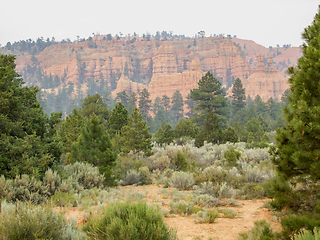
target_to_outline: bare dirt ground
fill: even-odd
[[[237,201],[239,206],[235,207],[222,207],[225,208],[231,209],[236,212],[236,217],[232,219],[220,217],[212,224],[203,224],[195,223],[194,218],[191,216],[176,215],[172,217],[165,218],[166,223],[171,227],[176,228],[179,239],[187,240],[206,239],[236,240],[241,232],[246,232],[253,228],[255,221],[262,220],[264,219],[271,224],[272,228],[277,231],[282,230],[279,222],[275,221],[271,213],[264,205],[269,200],[265,200],[241,200]],[[129,186],[121,187],[125,190],[129,190],[144,193],[146,201],[151,204],[158,204],[163,208],[169,208],[168,204],[171,199],[164,195],[161,187],[154,185],[149,185],[145,186]],[[79,225],[83,224],[83,218],[82,220],[83,213],[76,208],[72,208],[66,211],[67,218],[71,217],[76,218]]]

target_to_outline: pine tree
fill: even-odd
[[[167,113],[170,108],[170,98],[165,94],[164,94],[161,99],[161,104],[165,111],[166,111]]]
[[[204,141],[211,142],[215,144],[217,144],[221,143],[223,135],[223,133],[222,129],[220,125],[218,116],[214,113],[212,108],[211,108],[207,115],[204,129],[200,131],[200,133],[196,136],[195,140],[195,144],[198,148],[199,147],[203,146],[204,142]]]
[[[152,110],[154,114],[158,114],[157,113],[159,110],[163,110],[163,108],[161,104],[161,99],[160,97],[156,97],[154,101],[153,107]]]
[[[135,108],[128,121],[128,124],[123,127],[122,130],[122,134],[121,141],[123,148],[123,152],[128,153],[131,151],[138,152],[143,151],[149,157],[152,153],[152,146],[151,135],[149,132],[149,127],[147,127],[145,120],[144,122],[142,116],[137,108]]]
[[[232,103],[232,111],[233,115],[238,111],[243,108],[246,104],[246,101],[245,90],[243,87],[241,80],[238,78],[237,78],[234,83],[232,89],[232,97],[231,95]]]
[[[55,127],[60,121],[61,113],[52,114],[49,120],[43,111],[36,96],[39,89],[36,87],[23,87],[24,82],[15,71],[15,56],[0,55],[0,175],[10,178],[16,177],[16,175],[29,174],[37,178],[42,178],[47,169],[59,163],[61,153],[61,149],[56,136]]]
[[[77,140],[81,133],[81,129],[84,127],[85,121],[84,117],[80,115],[78,110],[77,109],[73,109],[72,113],[66,117],[66,118],[60,125],[58,129],[58,135],[63,143],[64,153],[72,152],[71,151],[71,147],[73,143],[77,142]]]
[[[176,138],[187,137],[195,138],[196,136],[199,132],[199,127],[195,124],[189,119],[187,119],[181,118],[175,127],[174,131],[175,135]]]
[[[94,95],[90,95],[85,98],[82,106],[79,110],[79,113],[84,117],[88,119],[90,119],[93,114],[94,114],[98,117],[99,121],[99,123],[102,123],[105,127],[107,126],[107,122],[110,116],[110,111],[107,107],[107,105],[103,102],[101,97],[98,93]]]
[[[320,194],[319,184],[320,176],[320,124],[319,120],[320,112],[320,74],[319,70],[320,60],[320,7],[312,25],[308,26],[304,31],[302,36],[305,41],[302,47],[303,56],[298,61],[297,67],[293,67],[289,68],[288,72],[291,76],[289,80],[290,88],[289,106],[284,111],[287,124],[282,128],[277,130],[276,145],[272,150],[273,162],[277,167],[277,171],[282,180],[288,181],[291,183],[287,189],[277,187],[275,198],[273,205],[279,208],[289,207],[291,211],[295,211],[296,215],[287,215],[282,221],[282,225],[284,232],[288,236],[304,229],[312,230],[316,226],[320,226],[319,206]],[[299,182],[301,189],[294,188]]]
[[[161,126],[158,130],[154,135],[154,138],[155,136],[157,142],[161,145],[165,143],[168,144],[169,144],[173,141],[174,137],[174,133],[172,129],[170,124],[168,124],[164,121],[161,125]]]
[[[139,110],[142,116],[144,121],[150,121],[151,119],[151,115],[150,117],[149,113],[151,106],[151,100],[149,99],[150,95],[150,94],[145,87],[139,94]]]
[[[123,126],[127,125],[129,116],[127,111],[124,106],[120,101],[111,112],[109,123],[110,130],[109,131],[111,136],[112,136],[117,133],[121,134],[120,132]]]
[[[223,94],[224,90],[221,87],[221,83],[209,72],[204,76],[199,80],[197,89],[190,90],[190,98],[194,100],[198,105],[194,108],[198,115],[195,120],[200,126],[204,125],[206,115],[212,107],[214,113],[217,114],[220,119],[223,120],[225,115],[226,115],[225,108],[227,106],[227,102]]]
[[[179,120],[179,119],[183,117],[183,105],[184,107],[182,95],[178,89],[174,94],[173,93],[171,104],[172,104],[171,109],[171,111],[173,115],[174,120],[174,124],[176,124]]]
[[[236,133],[234,128],[233,127],[229,127],[224,131],[223,138],[223,143],[229,142],[234,143],[238,142],[238,137]]]
[[[118,92],[116,97],[115,100],[122,103],[125,107],[126,108],[128,108],[129,97],[126,92],[127,91],[121,91],[123,92]]]
[[[130,96],[129,98],[128,107],[129,114],[131,114],[133,110],[136,106],[138,98],[137,97],[137,93],[135,92],[133,92]]]
[[[111,143],[109,139],[108,134],[104,131],[102,126],[99,122],[98,118],[94,113],[90,120],[82,130],[77,142],[72,144],[71,151],[71,156],[73,161],[77,161],[84,162],[91,164],[99,168],[99,172],[105,176],[105,183],[109,185],[113,184],[112,169],[115,163],[116,155],[114,151]]]

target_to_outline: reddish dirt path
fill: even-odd
[[[236,202],[240,205],[237,207],[222,207],[231,209],[236,212],[236,217],[232,219],[219,217],[213,224],[196,224],[193,217],[177,215],[173,217],[164,218],[168,225],[176,229],[179,239],[184,240],[202,239],[206,240],[210,238],[214,240],[216,239],[227,240],[236,240],[240,233],[248,231],[253,228],[255,221],[262,220],[264,219],[271,224],[272,228],[277,231],[281,231],[280,223],[272,221],[272,217],[271,213],[268,209],[263,207],[268,200],[240,200]],[[161,191],[163,188],[156,185],[149,185],[145,186],[126,186],[121,189],[144,193],[146,201],[151,204],[158,204],[165,208],[169,208],[168,205],[170,198],[164,197]],[[82,217],[85,212],[77,210],[77,208],[67,209],[66,215],[68,219],[71,217],[76,218],[79,225],[83,223]],[[166,190],[170,190],[170,188]]]

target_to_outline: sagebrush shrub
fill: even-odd
[[[99,173],[99,171],[98,167],[95,167],[87,163],[77,162],[73,164],[65,166],[65,170],[67,174],[75,179],[84,189],[88,189],[96,187],[96,188],[103,187],[104,177],[103,175]]]
[[[202,209],[194,205],[195,204],[191,202],[187,203],[179,201],[179,202],[170,201],[169,204],[170,210],[171,208],[171,213],[175,214],[190,215],[197,212],[201,210]]]
[[[47,239],[66,239],[70,240],[83,239],[87,239],[86,235],[81,230],[75,226],[75,222],[70,221],[69,224],[63,216],[57,213],[49,206],[37,206],[27,203],[20,203],[17,210],[14,204],[9,204],[3,201],[2,206],[2,212],[0,216],[0,233],[1,239],[8,239],[15,240],[26,239],[30,240]]]
[[[177,239],[175,231],[169,228],[163,220],[163,217],[161,211],[155,207],[149,206],[144,202],[139,202],[135,204],[130,203],[118,203],[109,206],[105,215],[99,219],[93,219],[84,226],[84,230],[88,233],[88,235],[95,239],[108,239],[121,240],[125,239],[148,240],[156,240]]]
[[[37,180],[33,177],[30,178],[30,176],[24,174],[20,176],[16,176],[16,178],[12,180],[6,180],[5,183],[6,194],[5,198],[8,202],[23,201],[30,201],[36,204],[39,204],[45,201],[49,198],[50,194],[47,187],[43,185],[41,181]]]
[[[166,156],[161,156],[158,158],[153,162],[154,166],[155,169],[159,169],[162,173],[165,169],[169,168],[170,164],[171,164],[168,156],[164,155]]]
[[[272,240],[279,239],[279,234],[271,229],[270,224],[268,223],[264,220],[259,220],[261,221],[256,221],[253,229],[246,233],[241,233],[238,238],[238,240]]]
[[[236,212],[231,209],[218,209],[220,210],[218,211],[223,213],[223,217],[227,218],[231,218],[232,219],[236,216]]]
[[[140,167],[138,171],[140,175],[141,180],[141,184],[143,185],[147,185],[152,184],[152,179],[151,174],[148,167],[146,166],[142,167]]]
[[[141,183],[141,177],[139,172],[135,170],[130,170],[124,175],[123,175],[119,183],[119,184],[123,186],[130,185],[140,185]]]
[[[171,177],[170,180],[170,186],[173,187],[174,187],[180,190],[190,190],[194,184],[194,179],[192,174],[184,172],[174,172]]]
[[[212,209],[213,210],[208,210],[200,211],[193,215],[196,223],[212,223],[219,217],[219,213],[216,210]]]
[[[45,173],[44,180],[43,178],[43,183],[46,187],[47,185],[48,190],[50,193],[50,195],[53,195],[59,188],[61,184],[61,179],[57,172],[54,172],[50,169],[48,169]]]
[[[58,192],[51,196],[51,199],[55,206],[64,207],[75,207],[77,206],[76,197],[75,199],[75,194],[72,192]]]

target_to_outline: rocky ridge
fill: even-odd
[[[239,78],[243,81],[247,95],[254,97],[257,93],[265,100],[272,96],[276,100],[288,86],[284,79],[286,75],[285,70],[288,64],[294,65],[301,54],[300,48],[266,48],[251,41],[234,38],[218,37],[212,37],[192,39],[154,39],[148,40],[137,37],[114,39],[109,41],[103,36],[96,36],[90,41],[55,44],[45,48],[42,52],[34,56],[17,52],[13,53],[17,55],[17,70],[21,71],[28,65],[38,65],[45,74],[65,78],[64,85],[71,83],[85,90],[87,86],[80,87],[93,79],[98,85],[103,80],[113,91],[112,95],[124,90],[129,94],[141,91],[144,87],[148,88],[152,100],[165,94],[170,97],[176,90],[180,91],[185,99],[191,89],[197,87],[197,82],[207,71],[211,71],[222,83],[227,88],[234,79]],[[270,65],[272,61],[274,67],[263,68],[262,64],[266,63],[268,56]],[[262,54],[259,61],[256,61],[258,54]],[[36,84],[43,88],[41,83]]]

